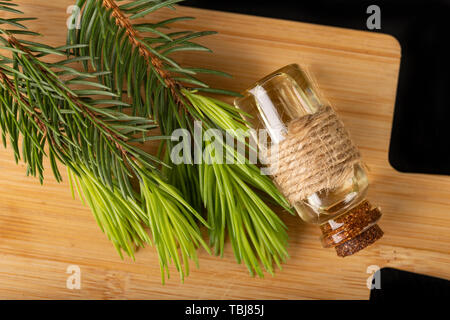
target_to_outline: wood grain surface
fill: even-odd
[[[264,279],[250,277],[245,267],[236,263],[228,244],[224,258],[210,256],[204,251],[200,251],[200,269],[194,269],[183,285],[173,270],[172,277],[165,285],[161,285],[156,252],[151,246],[139,251],[134,262],[129,259],[122,261],[97,225],[89,209],[71,198],[67,182],[57,184],[48,170],[44,187],[34,178],[26,177],[24,164],[15,165],[11,149],[0,149],[0,298],[7,299],[286,299],[368,299],[369,293],[366,284],[368,266],[389,266],[450,279],[450,177],[425,175],[403,174],[395,171],[388,162],[388,149],[401,53],[399,43],[389,35],[301,23],[179,7],[177,11],[163,10],[145,19],[153,21],[178,15],[195,16],[195,22],[178,22],[175,28],[195,30],[218,30],[220,34],[200,40],[214,50],[214,54],[201,53],[177,55],[178,62],[186,65],[216,68],[231,73],[234,79],[209,78],[211,84],[240,92],[261,77],[289,63],[305,64],[315,76],[321,88],[348,127],[370,169],[369,201],[380,206],[384,214],[380,224],[386,235],[374,245],[352,257],[338,258],[333,249],[323,249],[319,241],[320,231],[316,226],[304,224],[299,218],[280,212],[289,229],[289,252],[291,257],[273,277],[267,274]],[[55,45],[65,44],[67,9],[72,0],[44,1],[18,0],[27,16],[37,16],[40,20],[27,23],[30,28],[43,34],[41,41]],[[75,264],[81,269],[81,290],[66,289],[67,267]]]

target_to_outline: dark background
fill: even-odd
[[[450,61],[450,55],[447,49],[447,43],[450,39],[450,0],[401,0],[393,1],[336,0],[258,1],[254,0],[236,1],[186,0],[183,5],[203,8],[277,18],[391,34],[398,39],[402,48],[402,57],[392,133],[390,146],[389,161],[394,168],[403,172],[442,174],[450,175]],[[381,10],[381,30],[367,30],[366,21],[369,16],[366,12],[368,5],[378,5]]]

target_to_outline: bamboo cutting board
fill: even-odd
[[[179,15],[195,16],[198,20],[176,24],[177,28],[195,30],[216,30],[221,33],[200,41],[214,50],[214,54],[178,54],[178,61],[182,64],[220,69],[234,75],[234,79],[209,79],[214,86],[241,91],[256,80],[280,67],[293,62],[308,66],[326,95],[346,124],[370,169],[371,188],[369,194],[371,202],[380,206],[384,214],[380,224],[386,235],[374,245],[354,256],[342,259],[331,249],[322,249],[319,239],[320,232],[317,227],[304,224],[299,218],[280,212],[289,229],[291,258],[274,277],[268,275],[263,279],[249,277],[244,266],[236,264],[229,245],[224,258],[209,256],[205,251],[200,251],[200,269],[194,269],[182,285],[174,269],[170,270],[173,278],[161,286],[156,251],[151,247],[138,251],[135,263],[129,259],[122,261],[96,224],[91,212],[78,201],[71,198],[67,182],[56,184],[49,171],[43,187],[36,179],[26,177],[24,164],[14,164],[12,150],[0,150],[0,299],[79,299],[355,299],[368,299],[369,293],[366,284],[368,266],[389,266],[450,279],[450,177],[398,173],[388,164],[388,150],[401,52],[398,42],[392,36],[323,26],[180,7],[177,11],[163,10],[146,19],[158,20]],[[43,34],[43,42],[59,45],[65,43],[67,8],[74,1],[62,0],[48,2],[24,0],[18,1],[27,15],[41,18],[26,25]],[[81,290],[66,289],[67,268],[72,265],[79,266],[81,273]]]

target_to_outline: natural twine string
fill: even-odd
[[[269,160],[271,164],[270,169],[275,181],[289,201],[293,204],[306,198],[310,195],[320,191],[333,189],[343,184],[354,173],[354,165],[361,161],[360,155],[343,124],[331,107],[323,106],[316,113],[307,115],[292,121],[288,126],[288,132],[285,139],[270,150]]]

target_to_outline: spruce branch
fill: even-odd
[[[35,42],[16,38],[17,34],[38,35],[19,23],[31,18],[0,19],[0,49],[8,54],[0,54],[0,124],[3,142],[5,146],[8,136],[17,161],[21,158],[27,165],[27,172],[43,180],[43,162],[45,157],[49,158],[56,180],[61,181],[58,162],[67,167],[70,185],[91,208],[99,225],[122,256],[122,251],[132,257],[136,247],[155,243],[159,254],[163,282],[170,263],[174,263],[182,279],[189,269],[188,259],[197,260],[197,248],[201,246],[210,251],[202,239],[198,223],[207,225],[206,221],[182,198],[180,192],[164,180],[160,167],[166,165],[159,158],[144,151],[137,146],[136,142],[160,139],[150,133],[158,126],[153,120],[133,114],[129,104],[118,99],[117,95],[106,85],[92,80],[107,76],[111,71],[81,72],[70,64],[90,60],[90,56],[71,56],[69,52],[84,49],[86,45],[68,45],[58,48]],[[9,0],[5,0],[0,6],[0,10],[21,14]],[[50,63],[44,60],[48,55],[64,57],[59,62]],[[18,27],[24,30],[6,29],[3,25]],[[133,188],[133,181],[138,181],[140,189]]]
[[[160,77],[164,82],[166,86],[170,89],[174,96],[178,98],[178,92],[174,89],[180,85],[177,82],[173,80],[163,68],[163,61],[150,51],[149,47],[145,45],[137,31],[134,28],[130,21],[123,13],[117,5],[113,0],[103,0],[103,6],[108,9],[111,9],[111,16],[116,19],[114,20],[119,27],[124,29],[129,41],[138,49],[139,53],[147,62],[153,66],[155,71]]]
[[[0,66],[0,76],[6,90],[11,94],[17,105],[33,118],[44,140],[48,140],[53,150],[58,150],[58,155],[64,164],[68,165],[69,152],[78,155],[79,159],[89,165],[94,172],[112,187],[113,173],[105,171],[100,161],[102,157],[100,153],[110,152],[105,156],[122,170],[122,175],[132,175],[125,165],[130,165],[140,156],[148,167],[155,168],[159,161],[156,157],[145,154],[134,146],[127,144],[127,140],[140,131],[146,133],[155,127],[151,120],[137,117],[131,117],[123,113],[115,111],[114,100],[110,100],[111,108],[99,108],[93,105],[91,94],[113,96],[108,90],[71,89],[65,84],[75,78],[79,79],[79,73],[71,74],[69,80],[64,81],[57,77],[57,71],[51,70],[57,68],[59,64],[49,64],[38,59],[28,46],[21,42],[13,35],[7,31],[0,30],[3,35],[0,39],[12,53],[14,62],[11,66],[4,65]],[[45,100],[49,105],[38,106],[41,99]],[[122,189],[123,194],[131,193],[131,188]],[[96,148],[96,144],[105,146],[104,151]],[[56,53],[64,56],[65,52],[52,49]],[[126,131],[119,128],[134,128]],[[39,47],[34,46],[33,50],[38,51]],[[47,112],[55,114],[52,118]],[[85,81],[85,85],[90,85],[89,81]],[[44,179],[40,172],[40,180]],[[56,171],[54,176],[60,176]],[[51,105],[49,110],[43,111]]]
[[[98,115],[91,111],[88,106],[79,99],[74,93],[66,92],[67,98],[75,104],[79,110],[81,110],[92,122],[96,126],[102,129],[105,134],[106,132],[106,137],[119,151],[123,159],[124,158],[134,158],[134,156],[121,145],[126,142],[126,138],[118,134],[106,125],[103,121],[99,119]],[[30,49],[21,44],[11,33],[7,33],[7,40],[11,47],[23,52],[29,56],[29,57],[34,56]],[[37,70],[43,75],[48,78],[55,74],[42,63],[37,65]],[[2,77],[7,84],[12,88],[11,83],[7,78],[5,74],[2,74]],[[66,88],[57,82],[56,84],[62,92]],[[45,125],[41,122],[39,122],[41,129],[45,131]],[[24,101],[23,95],[20,95],[21,100]],[[101,94],[104,92],[95,92]],[[40,111],[35,109],[38,113]]]
[[[177,128],[188,129],[193,136],[193,121],[201,121],[204,129],[244,129],[248,127],[236,109],[222,101],[205,96],[200,92],[234,95],[229,91],[213,88],[195,77],[199,74],[205,73],[229,76],[221,72],[198,68],[186,68],[179,65],[170,56],[173,52],[190,50],[211,51],[191,40],[216,33],[211,31],[195,32],[188,31],[164,32],[160,30],[177,21],[193,19],[189,17],[179,17],[157,22],[133,23],[134,19],[143,17],[162,8],[171,7],[182,0],[164,0],[156,1],[138,0],[119,5],[113,0],[78,0],[76,4],[81,8],[81,29],[68,31],[68,45],[87,44],[87,47],[74,50],[75,54],[82,56],[89,55],[94,70],[111,70],[110,74],[99,79],[103,84],[111,86],[124,102],[131,98],[133,114],[151,118],[158,122],[160,129],[164,135],[169,135]],[[260,175],[258,168],[247,160],[243,163],[230,165],[208,164],[203,163],[199,165],[185,164],[172,166],[169,155],[174,145],[172,141],[162,141],[160,147],[162,158],[172,169],[162,169],[171,182],[183,192],[183,196],[198,210],[200,205],[207,209],[207,220],[211,227],[209,231],[211,245],[215,247],[215,254],[222,254],[227,231],[238,262],[244,261],[251,274],[263,275],[260,263],[268,272],[273,273],[273,264],[278,264],[286,259],[287,232],[280,218],[262,201],[261,192],[289,211],[289,205],[267,176]],[[201,150],[208,150],[207,144],[202,143]],[[213,158],[215,154],[206,152],[206,157]],[[85,71],[89,69],[89,64],[84,62]],[[236,151],[229,151],[237,159]]]

